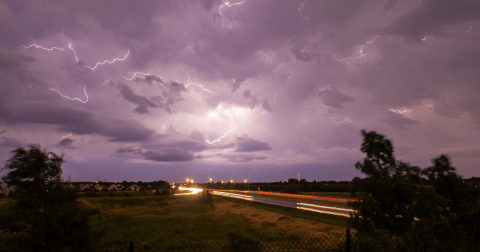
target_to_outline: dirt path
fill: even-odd
[[[319,235],[329,233],[343,233],[346,231],[342,228],[333,226],[326,224],[304,219],[292,217],[287,215],[272,212],[231,202],[219,202],[215,204],[215,210],[212,212],[216,215],[223,215],[228,214],[245,216],[252,224],[254,226],[258,228],[264,228],[276,231],[286,236],[295,235],[303,236],[304,235]]]

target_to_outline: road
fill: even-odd
[[[352,209],[323,206],[315,204],[310,204],[298,202],[287,201],[267,198],[256,196],[245,195],[236,193],[221,191],[214,190],[208,189],[214,195],[216,195],[245,200],[263,203],[280,206],[299,209],[327,214],[329,214],[346,217],[350,217],[349,213],[354,211]]]

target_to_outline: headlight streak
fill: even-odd
[[[214,195],[216,195],[228,197],[240,199],[262,203],[267,204],[280,206],[299,209],[309,211],[340,216],[346,217],[350,217],[350,213],[356,212],[352,209],[341,208],[326,206],[297,202],[288,201],[282,200],[271,199],[262,197],[257,197],[246,195],[238,194],[230,192],[219,191],[211,189],[205,189],[210,191]]]
[[[199,188],[191,188],[179,187],[178,190],[188,190],[192,192],[188,193],[184,193],[174,194],[175,195],[191,195],[198,194],[198,193],[203,191],[203,189]]]
[[[219,138],[215,140],[210,142],[207,138],[206,142],[208,142],[210,144],[212,144],[216,142],[218,142],[225,137],[226,137],[226,135],[236,129],[234,128],[232,129],[227,132],[222,136]]]

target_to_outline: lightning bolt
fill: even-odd
[[[214,93],[216,93],[204,87],[200,84],[196,82],[190,82],[192,81],[190,77],[190,72],[191,72],[193,71],[189,71],[187,74],[187,80],[188,84],[184,86],[187,88],[189,87],[187,86],[194,85],[198,87],[207,92]]]
[[[332,57],[336,60],[340,62],[348,60],[353,60],[361,58],[366,56],[371,58],[372,60],[376,60],[369,54],[365,53],[365,52],[364,48],[369,44],[375,43],[374,42],[376,37],[380,37],[381,36],[376,36],[370,41],[368,41],[364,43],[365,44],[360,47],[359,55],[360,54],[359,56],[352,56],[341,59],[340,59],[336,57],[332,53]],[[324,50],[323,52],[325,52]]]
[[[29,49],[30,47],[34,47],[38,49],[44,49],[42,50],[52,51],[56,49],[57,50],[62,50],[62,51],[66,49],[64,48],[54,47],[50,48],[46,48],[42,46],[40,46],[36,44],[32,44],[28,46],[28,47],[24,45],[22,46],[26,49]]]
[[[81,60],[79,60],[75,50],[72,46],[72,45],[69,41],[69,44],[67,48],[63,48],[57,47],[47,48],[36,44],[32,44],[28,46],[23,45],[24,48],[27,49],[34,47],[38,49],[40,49],[48,51],[59,50],[63,51],[68,48],[68,49],[72,50],[76,61],[77,63]],[[129,53],[129,49],[126,54],[123,58],[116,58],[112,60],[106,60],[102,62],[97,62],[94,67],[90,67],[86,65],[82,65],[86,68],[93,70],[95,70],[98,66],[103,65],[107,63],[111,64],[115,62],[116,61],[125,61],[130,52]],[[62,36],[66,37],[62,33]]]
[[[339,121],[335,121],[335,120],[332,116],[331,119],[334,123],[350,123],[352,122],[349,118],[343,117],[343,120]]]
[[[89,69],[94,70],[100,65],[103,65],[107,63],[111,64],[115,62],[116,61],[122,61],[126,60],[126,59],[130,52],[129,53],[129,49],[126,54],[123,58],[116,58],[112,60],[106,60],[102,62],[97,62],[94,67],[89,67],[85,65],[84,66],[84,67]],[[68,48],[72,50],[77,63],[79,62],[79,60],[76,54],[76,52],[74,48],[73,49],[71,42],[68,47]]]
[[[305,20],[307,20],[310,18],[303,16],[302,11],[304,7],[304,5],[306,1],[307,0],[304,0],[301,4],[299,8],[298,9],[299,12],[301,17]]]
[[[84,103],[88,102],[88,96],[86,92],[86,85],[84,88],[84,92],[86,96],[86,100],[84,101],[78,98],[72,98],[68,96],[63,95],[58,89],[56,89],[50,88],[49,90],[55,91],[59,93],[61,96],[70,100],[76,100],[81,102]]]
[[[402,114],[413,111],[414,110],[406,110],[408,109],[404,110],[399,110],[389,109],[389,111],[399,114]]]
[[[234,128],[232,129],[224,134],[224,135],[219,138],[218,139],[211,142],[208,140],[205,141],[208,142],[210,144],[214,144],[212,143],[218,142],[225,137],[226,137],[226,135],[236,129]]]
[[[227,7],[231,7],[235,5],[240,5],[244,3],[246,1],[244,0],[241,2],[229,4],[231,3],[227,2],[226,2],[221,5],[220,6],[218,12],[219,17],[220,15],[220,19],[222,23],[223,27],[225,27],[231,29],[232,29],[232,26],[226,26],[222,16],[223,14],[222,15],[222,10],[225,6]]]

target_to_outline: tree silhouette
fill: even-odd
[[[10,185],[14,185],[16,189],[12,196],[15,201],[13,208],[14,212],[11,212],[7,227],[13,231],[23,232],[28,237],[19,244],[30,250],[37,251],[62,251],[66,249],[73,251],[89,248],[92,243],[88,222],[88,214],[78,205],[75,191],[66,187],[61,181],[61,165],[64,161],[62,156],[43,150],[37,145],[29,145],[29,149],[18,148],[12,151],[13,155],[2,169],[9,171],[2,179]]]

